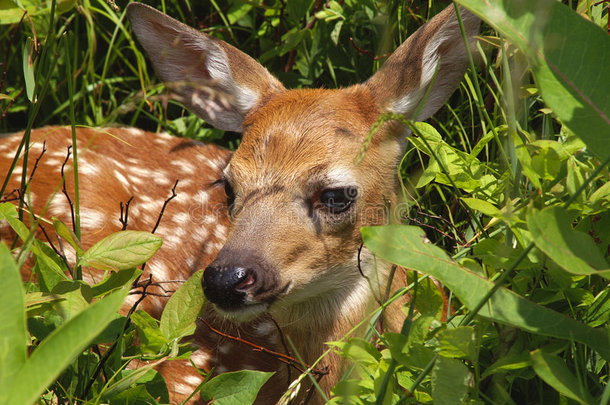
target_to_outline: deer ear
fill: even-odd
[[[380,69],[365,83],[371,90],[382,110],[389,111],[417,120],[423,120],[431,116],[441,107],[457,86],[465,73],[468,63],[467,51],[460,30],[454,7],[449,6],[416,31],[390,56]],[[472,14],[461,8],[460,12],[470,47],[474,42],[474,36],[479,32],[480,20]],[[424,103],[416,117],[414,114],[422,101],[431,84],[433,84]]]
[[[127,8],[127,14],[137,38],[147,53],[158,75],[190,110],[219,129],[241,132],[243,118],[254,108],[274,93],[284,91],[283,85],[261,65],[249,56],[226,43],[189,27],[150,7],[140,3],[131,3]]]

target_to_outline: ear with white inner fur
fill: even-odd
[[[455,89],[464,75],[468,64],[468,57],[455,12],[454,6],[450,5],[410,36],[387,60],[380,69],[365,83],[371,90],[377,102],[383,110],[405,115],[408,119],[423,120],[431,116],[440,108]],[[480,20],[472,14],[460,7],[460,12],[470,46],[474,43],[474,36],[479,32]],[[432,88],[417,116],[414,115],[434,78]]]
[[[140,3],[131,3],[127,8],[127,14],[137,38],[146,51],[159,77],[171,87],[181,97],[181,101],[192,111],[219,129],[241,132],[243,119],[247,113],[261,103],[273,93],[285,90],[281,83],[261,65],[249,56],[230,45],[222,41],[193,29],[150,7]]]

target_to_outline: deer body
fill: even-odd
[[[176,96],[193,111],[218,128],[243,132],[243,140],[234,154],[213,146],[133,129],[78,129],[83,246],[87,247],[103,237],[120,229],[119,203],[131,201],[127,229],[151,230],[176,179],[176,198],[169,203],[156,233],[165,240],[161,249],[146,265],[154,281],[185,279],[196,270],[204,267],[203,287],[210,304],[205,317],[209,325],[199,325],[194,338],[200,349],[191,357],[196,366],[219,373],[247,368],[277,372],[259,394],[258,403],[275,403],[297,374],[275,357],[225,336],[236,336],[272,351],[286,353],[281,337],[289,337],[305,364],[312,365],[328,349],[323,343],[342,338],[372,310],[387,287],[389,266],[376,261],[365,248],[360,252],[360,227],[385,224],[390,220],[387,207],[396,203],[398,186],[396,166],[403,150],[405,128],[394,122],[383,123],[359,165],[354,163],[367,133],[382,113],[389,111],[414,119],[425,119],[439,109],[466,71],[467,54],[452,6],[441,13],[406,41],[368,82],[340,90],[288,90],[253,59],[225,43],[194,30],[149,7],[133,2],[127,9],[136,36],[149,55],[158,75],[172,87]],[[71,221],[65,196],[56,193],[45,212],[44,207],[60,181],[60,170],[72,132],[69,128],[50,127],[32,131],[28,168],[32,168],[42,149],[41,140],[47,139],[46,151],[30,185],[30,210]],[[186,361],[165,362],[160,369],[168,383],[173,403],[185,399],[202,380]],[[319,384],[327,394],[341,376],[341,360],[331,352],[316,366],[329,368]],[[17,135],[0,141],[0,167],[6,172],[21,138]],[[397,304],[386,313],[388,327],[397,331],[404,319]],[[157,317],[165,301],[158,297],[148,297],[141,305]],[[469,39],[477,32],[479,22],[465,11],[461,12]],[[17,169],[7,190],[17,189],[22,173]],[[392,290],[404,285],[404,274],[394,276]],[[306,388],[298,394],[304,400]],[[100,275],[90,274],[91,282]]]

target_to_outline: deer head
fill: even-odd
[[[387,205],[396,203],[398,186],[396,169],[405,141],[405,127],[394,122],[386,122],[376,134],[361,163],[355,162],[367,133],[382,113],[393,112],[414,120],[424,120],[436,112],[455,89],[467,68],[467,51],[453,7],[449,7],[417,31],[390,56],[379,71],[364,83],[337,90],[315,89],[288,90],[262,66],[249,56],[224,42],[190,28],[145,5],[133,3],[128,6],[128,16],[138,39],[148,54],[157,73],[190,109],[220,129],[243,132],[243,140],[224,171],[223,181],[232,223],[227,241],[215,260],[205,271],[203,283],[206,296],[221,314],[237,320],[250,320],[268,311],[277,318],[317,324],[357,313],[372,295],[370,290],[384,284],[387,277],[383,266],[377,267],[369,253],[363,250],[358,264],[358,252],[361,245],[360,227],[388,223]],[[468,43],[478,31],[479,20],[462,9],[461,13]]]

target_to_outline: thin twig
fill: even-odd
[[[67,183],[66,178],[64,174],[65,167],[71,155],[71,151],[72,145],[67,146],[67,154],[66,158],[61,167],[62,188],[62,192],[65,196],[69,204],[70,209],[70,213],[73,226],[73,231],[76,231],[75,226],[75,216],[73,203],[67,191],[66,184]]]
[[[134,198],[134,196],[131,196],[125,204],[121,201],[120,204],[120,214],[119,221],[122,225],[121,231],[122,230],[126,230],[128,223],[128,219],[129,209],[130,205]]]
[[[114,341],[112,345],[104,355],[98,364],[93,374],[89,380],[85,389],[83,393],[82,398],[86,398],[93,384],[99,375],[108,359],[117,347],[118,343],[127,330],[131,323],[131,317],[133,313],[136,309],[139,304],[144,300],[147,295],[146,289],[152,282],[152,276],[149,276],[149,280],[150,284],[142,284],[143,289],[141,293],[142,295],[132,306],[126,316],[126,321],[124,326],[118,338]]]
[[[306,370],[302,368],[299,361],[293,357],[284,354],[279,352],[273,351],[264,347],[248,341],[239,337],[227,334],[215,328],[207,321],[201,317],[196,318],[201,321],[213,332],[228,339],[239,342],[248,346],[255,350],[273,357],[280,361],[290,365],[300,372],[305,374]],[[317,375],[324,375],[329,373],[325,370],[313,369],[307,366],[307,369],[311,369],[311,373]]]
[[[43,141],[43,146],[42,150],[40,154],[37,158],[27,183],[30,184],[37,169],[40,161],[46,151],[47,151],[46,146],[46,141],[47,140]]]
[[[177,184],[178,186],[179,179],[177,179],[173,186],[171,190],[172,194],[169,198],[165,200],[161,210],[157,219],[156,223],[151,232],[152,233],[154,234],[158,227],[164,214],[166,208],[169,202],[177,196],[176,190]]]

